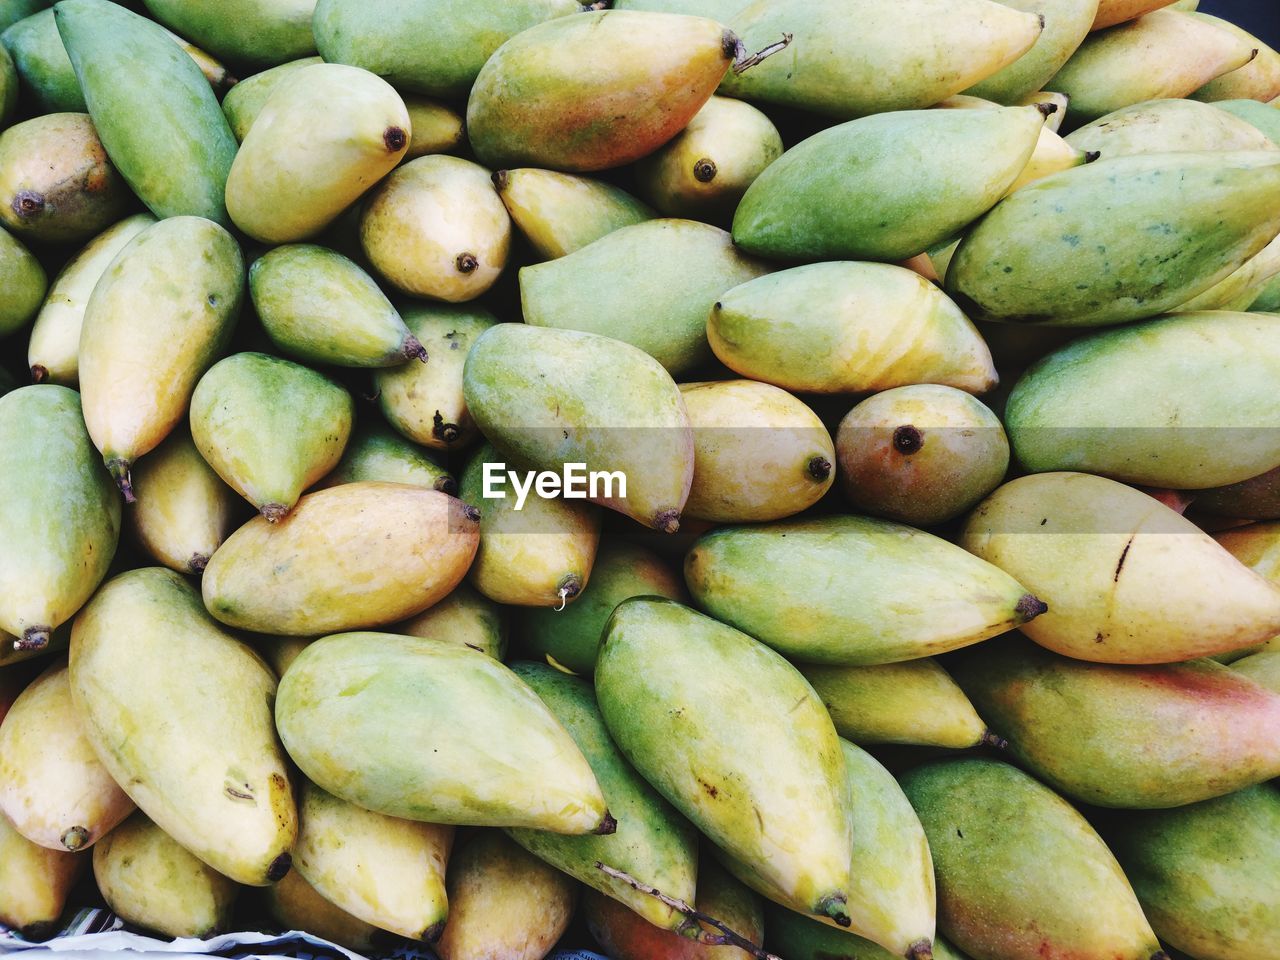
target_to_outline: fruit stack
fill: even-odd
[[[557,945],[596,945],[616,960],[1168,960],[1280,959],[1280,587],[1280,169],[1280,53],[1189,0],[486,0],[0,0],[0,319],[8,390],[0,407],[0,921],[31,939],[49,935],[69,905],[104,903],[131,925],[172,938],[274,924],[375,953],[394,936],[429,942],[443,960],[540,960]]]

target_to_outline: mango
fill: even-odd
[[[486,654],[496,660],[501,661],[506,659],[509,635],[508,615],[503,607],[485,597],[464,581],[456,586],[450,594],[420,614],[401,623],[393,628],[396,633],[470,648]]]
[[[21,82],[24,94],[39,111],[48,113],[69,112],[88,112],[84,95],[58,31],[52,9],[42,9],[7,26],[0,35],[0,43],[10,56]]]
[[[404,156],[407,161],[426,155],[449,152],[462,145],[465,139],[464,121],[461,115],[449,106],[434,100],[417,96],[406,96],[404,100],[410,116],[412,134],[409,147]]]
[[[476,424],[499,451],[522,463],[545,469],[558,469],[567,463],[583,463],[587,472],[615,473],[609,484],[602,480],[588,498],[658,530],[674,534],[691,485],[694,456],[692,432],[678,388],[657,361],[631,345],[590,333],[539,328],[523,324],[498,324],[476,339],[464,365],[464,398]],[[625,479],[625,487],[616,480],[619,471]]]
[[[694,935],[695,923],[665,904],[602,872],[596,864],[602,862],[687,903],[693,901],[698,873],[697,834],[691,825],[631,767],[611,738],[589,681],[569,676],[549,665],[525,662],[513,665],[514,672],[530,686],[568,731],[591,766],[618,826],[615,833],[605,836],[559,836],[548,832],[525,829],[508,831],[515,841],[535,856],[620,903],[657,928]]]
[[[315,40],[312,34],[312,18],[316,0],[234,0],[211,7],[197,0],[143,0],[151,15],[175,31],[193,40],[220,57],[259,64],[272,65],[315,52]]]
[[[979,711],[1009,739],[1011,754],[1040,778],[1070,796],[1097,806],[1147,809],[1179,806],[1219,796],[1275,777],[1280,770],[1280,697],[1244,676],[1211,660],[1148,666],[1125,666],[1091,663],[1060,657],[1018,637],[996,642],[980,660],[968,655],[952,665],[952,674]]]
[[[52,633],[49,643],[42,648],[24,647],[16,643],[20,638],[0,630],[0,667],[5,667],[25,661],[65,651],[68,645],[70,636],[70,622]],[[14,680],[21,678],[24,686],[29,677],[24,671],[7,671]]]
[[[1081,149],[1099,151],[1108,159],[1139,154],[1215,150],[1273,150],[1277,147],[1259,130],[1246,121],[1215,106],[1182,99],[1160,99],[1124,107],[1075,130],[1066,137],[1068,143]]]
[[[230,127],[238,142],[242,143],[250,128],[274,92],[285,78],[305,67],[324,62],[318,55],[289,61],[254,74],[237,83],[223,98],[222,109]]]
[[[21,242],[5,230],[0,229],[0,279],[3,283],[0,287],[0,336],[14,333],[30,322],[40,308],[47,288],[47,276],[41,264]]]
[[[523,826],[570,835],[616,829],[592,770],[570,736],[534,692],[502,664],[477,651],[423,639],[386,634],[352,633],[328,636],[306,647],[285,673],[276,702],[277,727],[292,758],[312,781],[332,794],[364,808],[391,816],[444,824]]]
[[[395,433],[383,424],[371,419],[355,428],[337,465],[320,483],[325,487],[363,481],[379,481],[408,484],[451,494],[457,494],[457,482],[432,454]]]
[[[730,25],[733,17],[748,4],[742,0],[613,0],[610,8],[620,10],[632,10],[697,15],[711,18]]]
[[[0,45],[0,127],[7,125],[18,103],[18,93],[19,77],[12,59],[7,51]]]
[[[448,594],[464,576],[478,548],[478,518],[472,508],[443,493],[397,483],[365,481],[324,490],[302,497],[286,521],[276,525],[259,515],[238,530],[213,554],[202,581],[205,602],[212,616],[233,627],[278,635],[301,636],[383,625],[417,614]]]
[[[1208,102],[1239,99],[1249,99],[1266,102],[1280,96],[1280,53],[1254,35],[1229,21],[1206,13],[1192,13],[1196,19],[1230,33],[1253,49],[1256,53],[1252,60],[1240,67],[1219,76],[1190,94],[1192,99]]]
[[[301,651],[316,638],[275,636],[260,634],[253,637],[252,646],[270,667],[277,678],[281,677]]]
[[[702,609],[797,661],[850,666],[894,662],[942,653],[996,636],[1030,621],[1044,612],[1046,606],[1007,573],[935,536],[895,523],[854,516],[832,516],[759,525],[721,528],[703,536],[685,558],[685,577],[693,598]]]
[[[226,230],[205,218],[184,216],[168,218],[143,230],[120,251],[95,286],[85,309],[79,347],[79,376],[86,426],[127,503],[134,500],[130,477],[131,463],[156,447],[185,416],[197,382],[227,343],[239,313],[244,285],[244,264],[238,244]]]
[[[1101,0],[1092,30],[1099,30],[1136,19],[1158,9],[1171,6],[1178,6],[1171,0]]]
[[[1254,303],[1265,291],[1268,283],[1280,273],[1280,234],[1268,245],[1234,272],[1209,289],[1179,307],[1176,312],[1195,312],[1207,310],[1251,311]]]
[[[748,253],[783,260],[904,260],[950,238],[990,209],[1014,184],[1033,155],[1046,116],[1043,107],[1015,107],[990,110],[934,110],[893,112],[864,118],[829,128],[792,147],[749,186],[733,218],[733,241]],[[903,150],[903,143],[929,142],[929,151]]]
[[[89,440],[81,414],[80,397],[68,388],[50,385],[35,385],[18,389],[0,398],[0,484],[7,493],[0,505],[0,629],[14,636],[13,647],[37,651],[49,645],[54,628],[70,620],[99,586],[115,553],[121,525],[121,508]]]
[[[973,758],[943,761],[918,768],[902,777],[902,788],[918,813],[929,842],[937,874],[939,929],[966,953],[992,960],[1035,960],[1048,956],[1127,960],[1167,960],[1114,856],[1087,821],[1061,797],[1012,766],[989,760]]]
[[[1252,100],[1227,100],[1215,102],[1214,106],[1245,120],[1265,135],[1276,145],[1280,145],[1280,114],[1274,109],[1274,105],[1262,104]]]
[[[582,173],[622,166],[653,152],[685,128],[714,92],[737,54],[737,40],[722,24],[707,18],[649,12],[605,10],[552,19],[519,33],[498,48],[479,71],[469,95],[466,120],[469,139],[480,161],[491,167],[532,166]]]
[[[201,455],[226,483],[243,496],[271,523],[279,522],[294,507],[303,492],[337,465],[349,436],[354,415],[353,399],[340,385],[311,369],[264,353],[239,353],[218,362],[201,378],[190,400],[191,435]]]
[[[383,931],[351,915],[326,899],[295,870],[276,883],[262,890],[262,896],[266,910],[274,922],[284,931],[302,931],[364,955],[373,952],[386,935]]]
[[[473,162],[454,157],[431,154],[405,164],[384,180],[367,200],[358,224],[361,247],[373,267],[396,288],[408,294],[452,302],[473,300],[491,287],[505,267],[510,241],[510,220],[503,205],[492,189],[488,171]]]
[[[104,585],[76,619],[71,640],[69,681],[86,737],[107,770],[145,814],[176,841],[215,870],[239,883],[260,886],[277,880],[288,871],[297,822],[286,762],[270,718],[277,680],[259,657],[208,617],[197,592],[178,574],[163,568],[142,568],[118,575]]]
[[[450,866],[448,884],[451,913],[435,952],[444,960],[542,960],[569,926],[577,899],[577,887],[571,879],[528,854],[496,830],[478,832],[462,848]]]
[[[39,11],[51,5],[50,0],[0,0],[0,29],[6,28],[10,25]]]
[[[337,798],[310,783],[303,784],[299,806],[300,829],[294,853],[296,870],[321,894],[349,914],[380,928],[410,939],[434,941],[439,935],[449,908],[445,888],[445,871],[453,839],[454,828],[394,818],[364,809]]]
[[[1006,6],[1044,17],[1043,29],[1032,48],[1008,65],[968,88],[965,93],[1013,106],[1045,86],[1079,47],[1091,29],[1099,7],[1098,0],[999,0]]]
[[[196,215],[229,226],[224,196],[237,145],[209,83],[189,55],[158,25],[107,0],[63,0],[54,9],[56,25],[76,74],[96,130],[112,163],[137,196],[159,218]]]
[[[170,937],[206,938],[229,929],[239,886],[191,854],[140,811],[94,846],[92,857],[95,881],[110,910],[128,922]]]
[[[411,130],[407,108],[393,88],[377,76],[354,67],[328,63],[306,66],[281,80],[245,136],[226,180],[226,205],[231,218],[242,231],[265,244],[294,243],[316,235],[397,164],[408,148]]]
[[[690,220],[660,219],[618,229],[587,247],[560,258],[520,269],[521,306],[525,322],[533,326],[580,330],[609,337],[636,346],[652,356],[676,377],[713,359],[707,343],[707,314],[718,296],[739,285],[769,272],[770,267],[738,252],[729,233],[711,225]],[[594,281],[601,276],[615,277],[614,282],[602,286]],[[642,272],[628,269],[637,262],[647,265]]]
[[[1280,155],[1271,150],[1241,152],[1160,154],[1121,157],[1067,170],[1042,179],[1007,198],[965,235],[947,270],[944,289],[975,319],[1071,326],[1109,325],[1154,316],[1177,306],[1214,285],[1260,251],[1280,228]]]
[[[851,826],[845,760],[830,718],[807,682],[780,656],[736,630],[669,600],[634,598],[619,604],[605,629],[594,680],[600,711],[615,743],[640,774],[724,852],[748,865],[761,880],[810,912],[849,925]]]
[[[493,182],[512,220],[536,251],[545,259],[554,259],[577,251],[615,230],[655,218],[655,212],[642,202],[615,185],[586,177],[535,168],[518,168],[498,171],[493,176]]]
[[[894,960],[894,955],[872,942],[780,906],[772,904],[765,904],[766,947],[790,960]],[[933,941],[932,955],[935,960],[969,960],[939,936]]]
[[[1269,647],[1257,652],[1230,663],[1231,668],[1243,674],[1272,692],[1280,696],[1280,650]]]
[[[0,816],[0,922],[21,932],[29,939],[40,940],[56,934],[56,924],[64,909],[69,895],[88,859],[68,852],[49,849],[33,843],[18,833],[4,816]]]

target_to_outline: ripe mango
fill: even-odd
[[[376,419],[370,418],[354,431],[337,466],[319,484],[325,487],[363,481],[379,481],[408,484],[455,495],[458,486],[451,474],[438,462],[438,458],[397,434]]]
[[[536,251],[545,259],[554,259],[575,252],[615,230],[654,218],[655,212],[639,200],[612,184],[590,178],[534,168],[499,170],[493,176],[493,182],[511,218]]]
[[[27,324],[40,308],[47,288],[47,276],[39,261],[20,241],[5,230],[0,229],[0,280],[4,281],[0,289],[0,336],[15,332]]]
[[[1254,35],[1228,20],[1205,13],[1192,13],[1196,20],[1212,25],[1233,35],[1256,51],[1256,56],[1243,66],[1223,74],[1201,87],[1190,95],[1193,99],[1208,102],[1239,99],[1250,99],[1266,103],[1280,96],[1280,53]]]
[[[304,931],[364,955],[374,952],[385,934],[377,928],[358,919],[324,898],[296,870],[292,870],[281,880],[262,890],[262,896],[267,912],[283,931]]]
[[[1123,107],[1075,130],[1066,137],[1068,143],[1081,149],[1101,152],[1108,159],[1137,154],[1216,150],[1277,150],[1264,133],[1243,119],[1215,106],[1184,99],[1159,99]]]
[[[324,62],[318,55],[289,61],[254,74],[237,83],[223,98],[222,108],[230,127],[238,142],[243,143],[248,131],[280,83],[291,74],[307,66]]]
[[[508,616],[505,608],[485,597],[464,581],[456,586],[449,595],[426,610],[392,628],[397,633],[470,648],[486,654],[499,661],[506,660],[509,633]]]
[[[30,939],[41,940],[56,934],[56,924],[63,912],[67,899],[83,868],[88,865],[88,858],[63,851],[52,850],[33,843],[17,832],[5,817],[0,816],[0,923],[18,930]]]
[[[1032,48],[1008,65],[968,88],[966,93],[1009,105],[1024,102],[1024,98],[1042,89],[1079,47],[1089,33],[1099,7],[1098,0],[998,0],[1006,6],[1042,16],[1044,21],[1043,29]]]

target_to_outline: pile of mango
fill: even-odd
[[[242,929],[302,930],[365,954],[423,940],[444,960],[540,960],[559,944],[594,945],[617,960],[1280,960],[1280,131],[1280,53],[1188,0],[454,0],[0,0],[0,839],[0,921],[32,940],[50,936],[68,909],[103,902],[130,925],[171,938]]]

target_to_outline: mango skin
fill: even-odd
[[[1204,489],[1240,482],[1279,466],[1274,437],[1280,409],[1270,385],[1280,372],[1280,353],[1273,348],[1280,331],[1280,317],[1259,314],[1209,311],[1179,314],[1078,339],[1044,357],[1019,380],[1008,397],[1005,420],[1016,456],[1027,469],[1037,472],[1068,470],[1099,474],[1130,484],[1178,489]],[[1217,371],[1232,369],[1231,388],[1222,390]]]
[[[998,0],[1006,6],[1044,16],[1044,28],[1032,48],[1016,60],[967,89],[966,93],[1005,104],[1017,104],[1029,95],[1042,90],[1086,38],[1097,14],[1099,0]]]
[[[15,22],[0,34],[0,43],[12,58],[24,91],[38,110],[46,113],[69,112],[87,113],[84,96],[56,26],[53,9],[45,9]]]
[[[353,433],[337,466],[319,484],[325,487],[361,481],[379,481],[409,484],[453,495],[457,494],[457,483],[436,457],[397,434],[378,421],[372,419],[359,425]]]
[[[1119,109],[1073,131],[1064,138],[1071,145],[1083,150],[1100,151],[1106,159],[1139,154],[1215,150],[1274,150],[1278,147],[1260,130],[1244,119],[1214,105],[1181,99],[1161,99],[1136,104]]]
[[[88,865],[88,858],[63,851],[52,850],[33,843],[17,832],[5,817],[0,816],[0,922],[19,930],[30,939],[42,940],[56,933],[56,923],[62,914],[69,894],[83,869]]]
[[[491,167],[536,166],[578,174],[623,166],[652,152],[682,131],[714,92],[735,54],[734,38],[715,20],[662,13],[605,10],[549,20],[511,38],[491,56],[477,75],[468,100],[466,124],[470,141],[480,161]]]
[[[422,613],[391,628],[398,634],[469,647],[503,662],[507,655],[509,636],[508,612],[505,608],[485,597],[464,581],[454,588],[449,595]]]
[[[507,39],[546,20],[578,13],[583,7],[572,0],[373,0],[318,0],[312,25],[319,50],[326,61],[356,65],[383,77],[400,89],[450,99],[465,97],[486,61]]]
[[[157,20],[221,58],[270,65],[305,56],[315,51],[315,40],[312,34],[312,18],[316,0],[234,0],[211,7],[196,0],[144,0],[148,10]]]
[[[1041,613],[1044,607],[1011,576],[938,537],[895,523],[854,516],[832,516],[752,526],[723,527],[703,536],[685,558],[685,578],[694,599],[707,612],[799,662],[856,665],[896,662],[953,650],[1004,633]]]
[[[208,617],[197,592],[178,573],[160,568],[142,568],[116,576],[101,589],[76,619],[71,638],[70,675],[73,697],[87,736],[105,767],[145,814],[196,856],[238,883],[263,886],[286,873],[298,823],[286,762],[270,718],[277,680],[262,660]],[[175,701],[170,692],[180,686],[185,694]]]
[[[1174,0],[1101,0],[1092,30],[1099,30],[1136,19],[1158,9],[1171,6],[1178,7]]]
[[[478,547],[478,517],[464,504],[446,494],[396,483],[365,481],[324,490],[302,497],[287,520],[275,526],[259,515],[240,528],[217,550],[205,570],[202,585],[206,605],[215,618],[240,629],[289,636],[313,636],[339,630],[378,626],[416,614],[443,597],[464,577]]]
[[[526,323],[536,326],[580,330],[627,342],[654,356],[675,378],[713,359],[707,340],[707,314],[719,295],[770,271],[769,265],[739,253],[727,231],[694,220],[660,219],[622,228],[569,255],[520,269],[521,310]],[[603,286],[593,281],[606,275],[615,279]],[[628,269],[637,262],[647,265],[643,272]]]
[[[226,227],[230,224],[223,196],[237,145],[209,83],[188,54],[159,26],[107,0],[63,0],[54,6],[55,21],[74,68],[96,130],[113,164],[134,192],[158,218],[192,215],[208,218]]]
[[[644,203],[612,184],[586,177],[535,168],[518,168],[498,171],[493,175],[493,182],[514,223],[538,253],[545,259],[556,259],[586,247],[617,229],[653,219],[657,214]]]
[[[945,761],[918,768],[902,777],[902,788],[918,813],[932,851],[938,879],[939,926],[947,938],[969,954],[994,960],[1035,960],[1042,957],[1077,957],[1101,960],[1149,960],[1161,949],[1119,864],[1089,823],[1063,799],[1014,767],[995,761],[971,758]],[[1046,861],[1056,864],[1053,872],[1044,871]]]
[[[1231,668],[1243,674],[1274,693],[1280,696],[1280,649],[1268,646],[1256,653],[1252,653],[1230,663]]]
[[[1245,120],[1269,138],[1273,144],[1280,145],[1280,117],[1272,105],[1262,104],[1252,100],[1229,100],[1214,102],[1214,106]]]
[[[1017,637],[994,645],[982,659],[969,656],[951,665],[953,676],[983,715],[1010,740],[1010,753],[1047,783],[1084,802],[1105,807],[1151,809],[1179,806],[1222,795],[1275,777],[1280,771],[1280,696],[1213,660],[1135,667],[1087,663],[1057,656]]]
[[[412,637],[367,633],[332,634],[308,646],[285,672],[276,705],[278,727],[292,758],[313,782],[342,799],[387,815],[438,823],[528,827],[576,835],[609,828],[605,801],[589,765],[567,733],[534,692],[503,665],[474,650]]]
[[[898,960],[896,955],[868,940],[780,906],[765,902],[764,918],[766,933],[765,944],[771,951],[790,960]],[[969,960],[939,936],[933,941],[932,954],[934,960]]]
[[[975,319],[1071,326],[1098,326],[1151,317],[1176,307],[1217,283],[1261,250],[1280,229],[1280,155],[1271,150],[1237,152],[1127,156],[1074,168],[1042,179],[1007,198],[965,235],[946,272],[945,289]]]
[[[285,78],[305,67],[324,62],[319,56],[313,56],[289,61],[254,74],[238,82],[223,98],[222,108],[230,127],[238,142],[243,143],[248,131],[274,92]]]
[[[45,270],[24,244],[5,230],[0,229],[0,277],[3,281],[0,291],[0,336],[11,334],[21,329],[35,316],[43,301],[48,283]]]
[[[304,931],[364,955],[373,952],[385,935],[383,931],[353,916],[327,900],[295,870],[291,870],[283,879],[262,890],[262,896],[267,912],[283,931]]]

